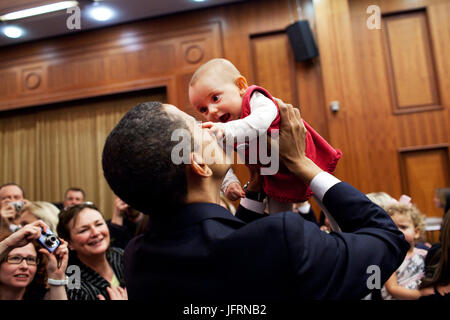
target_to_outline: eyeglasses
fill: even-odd
[[[25,260],[27,264],[33,266],[38,264],[39,263],[39,259],[34,257],[30,257],[14,256],[9,256],[5,259],[7,263],[12,264],[21,264],[23,260]]]

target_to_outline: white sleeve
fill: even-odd
[[[336,184],[340,182],[340,180],[330,174],[326,172],[322,171],[313,178],[310,184],[310,189],[314,192],[314,196],[313,196],[321,208],[330,223],[331,229],[338,232],[342,230],[340,228],[335,220],[322,203],[324,195],[328,190]]]
[[[271,99],[259,92],[255,92],[250,99],[250,105],[251,111],[250,115],[245,118],[228,122],[224,126],[225,136],[227,140],[236,138],[239,139],[243,139],[247,137],[251,140],[265,133],[275,119],[278,111],[277,107]]]
[[[225,195],[225,192],[227,188],[232,182],[236,182],[240,184],[241,184],[239,180],[235,174],[232,168],[230,168],[227,172],[223,180],[221,188],[221,190]]]
[[[240,205],[245,208],[252,211],[260,214],[264,214],[265,206],[266,208],[265,202],[261,202],[254,200],[253,200],[246,198],[242,198],[240,202]]]
[[[324,171],[322,171],[313,178],[310,184],[310,186],[311,190],[315,193],[316,197],[322,202],[325,193],[333,186],[341,181],[332,175]]]

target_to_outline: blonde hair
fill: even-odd
[[[396,203],[398,204],[393,204],[385,208],[386,212],[391,216],[395,214],[405,215],[409,217],[413,223],[414,227],[419,230],[420,238],[423,238],[425,230],[425,217],[414,204],[408,204]]]
[[[221,58],[217,58],[210,60],[199,67],[194,73],[189,83],[189,86],[193,86],[201,77],[212,72],[216,75],[221,77],[226,80],[230,81],[234,83],[241,74],[237,68],[228,60]]]
[[[386,208],[394,204],[398,203],[398,201],[385,192],[372,192],[365,195],[370,199],[370,200],[382,208],[386,210]]]
[[[52,231],[56,234],[56,228],[58,224],[59,219],[58,218],[59,213],[59,209],[51,203],[43,201],[34,201],[36,202],[31,202],[27,205],[22,208],[21,213],[28,211],[39,219],[43,221],[49,226]]]

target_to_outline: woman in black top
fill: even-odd
[[[69,288],[67,293],[70,300],[82,300],[127,299],[124,280],[123,254],[123,250],[118,248],[110,248],[110,234],[104,218],[95,206],[86,203],[72,206],[62,211],[59,216],[59,221],[57,229],[60,236],[68,242],[70,251],[70,260],[69,264],[78,266],[79,272],[73,268],[69,269],[80,275],[80,282]]]
[[[425,276],[420,287],[423,288],[429,287],[434,288],[435,294],[422,298],[428,300],[450,300],[450,215],[448,211],[444,216],[442,224],[440,237],[441,241],[440,247],[438,246],[433,246],[432,250],[428,253],[428,258],[425,262]]]

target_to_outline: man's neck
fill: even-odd
[[[199,203],[199,202],[220,204],[220,188],[222,180],[215,180],[213,177],[208,179],[199,179],[196,181],[188,181],[187,186],[188,187],[186,199],[186,204],[193,203]]]

